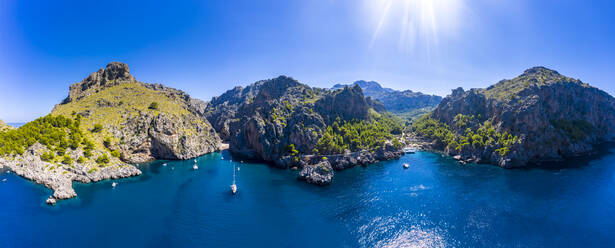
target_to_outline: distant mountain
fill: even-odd
[[[465,91],[461,88],[454,89],[452,94],[446,97],[431,114],[416,121],[413,125],[415,132],[420,136],[434,141],[433,147],[466,162],[492,163],[504,167],[524,166],[530,163],[562,159],[571,156],[585,154],[592,151],[594,145],[607,141],[612,141],[615,136],[615,99],[607,93],[578,80],[561,75],[556,71],[541,67],[533,67],[514,79],[501,81],[485,89],[473,89]]]
[[[414,92],[410,90],[400,91],[383,87],[378,83],[374,81],[367,81],[359,80],[350,85],[352,86],[357,85],[362,88],[365,96],[370,97],[383,103],[385,109],[404,118],[413,119],[432,110],[438,105],[442,99],[442,97],[434,95],[429,95],[418,92]],[[332,89],[339,89],[349,85],[335,84]]]

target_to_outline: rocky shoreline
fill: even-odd
[[[87,164],[74,164],[71,166],[61,166],[40,160],[39,151],[45,149],[39,144],[35,144],[21,155],[12,159],[0,158],[0,165],[5,167],[22,177],[43,185],[53,190],[53,199],[67,199],[77,196],[72,186],[73,181],[85,183],[96,182],[108,179],[117,179],[141,175],[141,171],[132,165],[121,163],[106,166],[95,171],[90,170]]]
[[[334,175],[334,170],[340,171],[345,169],[352,168],[358,165],[363,166],[383,161],[398,159],[405,154],[403,149],[396,148],[391,142],[387,142],[381,147],[372,151],[364,150],[353,152],[348,151],[344,154],[328,155],[324,156],[320,155],[307,155],[301,156],[297,159],[287,156],[281,158],[275,161],[274,165],[279,168],[288,169],[297,169],[301,168],[298,178],[312,184],[321,185],[327,185],[331,183]]]

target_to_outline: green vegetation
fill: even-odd
[[[21,155],[28,148],[37,142],[47,147],[52,152],[41,155],[41,159],[50,161],[54,159],[53,152],[62,157],[68,147],[79,147],[84,137],[80,129],[80,122],[78,118],[74,120],[63,116],[55,116],[49,115],[37,119],[19,128],[0,133],[0,156],[15,155]]]
[[[85,162],[86,160],[86,158],[82,156],[80,156],[77,161],[77,163],[81,163],[80,164]]]
[[[480,91],[482,93],[488,98],[493,98],[499,100],[512,100],[518,93],[527,88],[533,86],[542,86],[557,82],[574,82],[575,80],[564,76],[554,71],[541,67],[537,67],[530,69],[523,74],[511,80],[503,80],[498,83]]]
[[[46,162],[50,162],[54,160],[55,158],[55,157],[54,153],[50,152],[46,152],[40,155],[41,160],[45,161]]]
[[[72,163],[73,162],[72,158],[68,155],[64,155],[62,161],[62,163],[68,165]]]
[[[322,137],[318,141],[313,153],[320,154],[341,154],[346,150],[355,151],[363,149],[375,149],[381,146],[388,140],[394,140],[393,134],[402,134],[402,126],[390,116],[386,115],[381,115],[368,121],[363,120],[361,121],[341,122],[338,118],[332,125],[328,126]],[[398,141],[397,145],[401,146]]]
[[[159,108],[159,103],[157,102],[152,102],[149,106],[148,108],[152,110],[158,110]]]
[[[186,115],[192,115],[184,106],[184,99],[177,99],[167,95],[163,92],[150,89],[139,83],[124,83],[100,90],[99,92],[92,92],[92,94],[77,101],[73,101],[66,104],[57,105],[52,112],[53,115],[61,115],[67,117],[71,117],[72,113],[89,113],[81,118],[81,128],[86,138],[92,142],[92,149],[97,150],[104,150],[103,141],[108,137],[114,137],[107,129],[112,127],[121,128],[128,118],[132,118],[142,113],[151,112],[149,107],[155,102],[158,106],[154,114],[160,113],[181,118]],[[187,135],[197,132],[195,130],[185,130]],[[197,123],[202,123],[202,120],[197,119],[193,121]]]
[[[111,155],[114,157],[119,158],[121,154],[120,153],[119,151],[115,150],[111,152]]]
[[[592,124],[584,120],[578,120],[570,121],[561,119],[563,120],[557,120],[551,121],[551,124],[557,129],[562,131],[569,137],[573,140],[576,141],[582,140],[594,131],[594,128]]]
[[[99,165],[105,165],[109,163],[110,161],[110,160],[107,154],[106,153],[102,155],[97,158],[96,161]]]
[[[518,137],[506,132],[500,132],[496,131],[490,122],[486,121],[478,125],[478,129],[474,126],[469,124],[476,121],[475,116],[469,116],[459,115],[455,117],[454,122],[457,129],[453,129],[448,125],[432,118],[430,115],[426,115],[414,122],[412,128],[418,135],[435,141],[438,146],[448,148],[449,150],[460,151],[467,147],[478,149],[492,148],[502,156],[508,155],[513,145],[519,142]]]
[[[110,137],[108,137],[104,139],[103,142],[104,147],[110,149],[112,142]]]
[[[101,124],[95,124],[91,131],[91,132],[95,133],[99,133],[101,132],[103,128]]]

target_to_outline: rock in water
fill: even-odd
[[[332,165],[327,161],[321,161],[320,163],[314,164],[309,164],[303,167],[299,174],[299,178],[308,182],[308,183],[320,185],[329,185],[331,182],[334,174]]]
[[[50,205],[54,205],[56,204],[56,200],[51,196],[46,200],[46,203]]]
[[[466,162],[475,162],[490,163],[506,167],[524,166],[530,163],[562,159],[568,156],[584,154],[592,151],[594,145],[606,141],[612,141],[615,136],[615,98],[603,91],[578,80],[566,77],[553,70],[542,67],[536,67],[527,70],[520,76],[510,80],[503,80],[496,84],[485,89],[473,89],[465,92],[462,88],[454,89],[452,94],[446,97],[430,115],[416,122],[413,126],[417,134],[435,140],[433,147]],[[439,133],[450,132],[449,138],[430,136],[428,129],[440,128]]]

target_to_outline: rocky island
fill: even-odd
[[[71,185],[73,181],[87,183],[96,181],[141,175],[141,171],[131,164],[160,159],[188,159],[218,150],[222,142],[204,116],[205,102],[191,98],[184,92],[157,84],[148,84],[137,81],[130,73],[127,64],[113,62],[79,82],[71,85],[69,95],[62,103],[57,105],[48,116],[42,117],[19,128],[10,130],[4,129],[0,133],[0,163],[12,170],[17,174],[54,190],[53,199],[64,199],[77,196]]]
[[[417,135],[431,141],[429,148],[442,151],[464,162],[491,163],[505,168],[525,166],[529,164],[562,159],[566,157],[580,155],[591,152],[596,144],[612,141],[615,136],[615,99],[607,93],[578,80],[561,75],[556,71],[541,67],[535,67],[525,71],[522,75],[510,80],[504,80],[485,89],[473,89],[466,91],[458,87],[438,105],[432,112],[413,123],[413,128]]]

